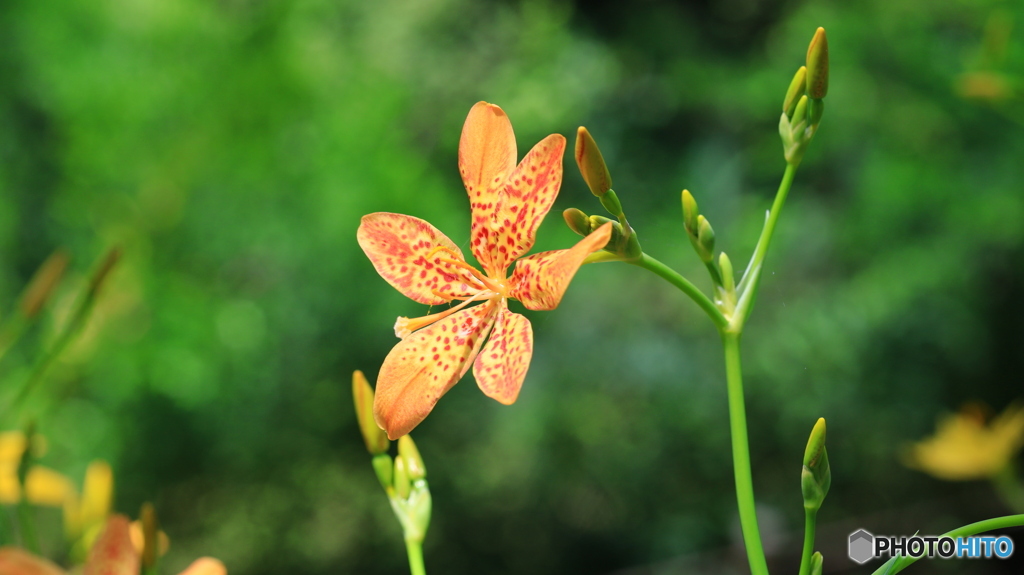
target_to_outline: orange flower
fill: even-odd
[[[561,183],[565,137],[554,133],[537,144],[518,165],[514,133],[506,114],[497,106],[480,101],[471,110],[463,128],[459,150],[459,167],[472,207],[471,251],[486,273],[469,266],[456,244],[426,221],[411,216],[382,212],[364,216],[356,237],[380,275],[403,294],[420,303],[434,306],[462,299],[461,303],[442,312],[415,319],[399,317],[394,329],[401,340],[385,358],[378,377],[374,408],[375,419],[392,440],[408,433],[427,416],[441,396],[462,378],[471,365],[479,387],[487,395],[506,405],[516,401],[533,352],[532,326],[524,316],[509,311],[506,299],[518,299],[528,310],[554,310],[576,271],[589,254],[606,246],[612,229],[608,223],[566,250],[556,250],[522,257],[534,244],[536,230],[557,196]],[[514,261],[516,265],[510,278],[507,272]],[[486,303],[467,308],[478,300]]]

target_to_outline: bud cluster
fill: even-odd
[[[569,228],[585,237],[608,222],[612,223],[612,235],[604,250],[624,261],[638,261],[643,254],[636,234],[627,221],[621,203],[612,187],[612,178],[602,155],[595,141],[586,128],[581,126],[578,130],[575,148],[575,157],[581,174],[593,194],[598,197],[602,205],[616,220],[601,216],[589,216],[577,208],[569,208],[562,213]]]
[[[792,80],[783,102],[779,128],[787,162],[791,164],[798,164],[807,145],[818,128],[824,109],[824,99],[828,90],[829,71],[828,44],[824,28],[819,27],[809,45],[805,65],[798,69]]]
[[[398,454],[394,459],[388,454],[390,443],[385,432],[376,425],[373,418],[373,405],[374,393],[362,372],[357,370],[353,374],[353,395],[358,423],[367,448],[372,457],[372,465],[379,481],[387,494],[393,510],[403,528],[406,541],[422,542],[429,525],[432,505],[432,500],[426,480],[426,470],[418,449],[409,434],[398,439]]]

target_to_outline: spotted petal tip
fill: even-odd
[[[489,303],[468,308],[437,321],[431,325],[414,332],[396,345],[385,359],[378,376],[374,405],[374,418],[378,425],[387,431],[389,439],[394,440],[408,433],[428,415],[436,403],[462,376],[494,321],[495,307]]]
[[[511,296],[521,301],[528,310],[548,310],[555,309],[576,272],[588,255],[604,247],[611,237],[612,223],[606,223],[569,249],[537,253],[517,261],[511,280],[513,287]]]

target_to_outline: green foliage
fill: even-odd
[[[826,416],[835,482],[818,520],[818,546],[838,564],[844,548],[829,547],[829,525],[878,520],[879,532],[934,532],[975,519],[978,502],[1001,511],[984,484],[941,484],[899,466],[900,445],[929,433],[936,413],[973,398],[1000,408],[1019,395],[1024,239],[1024,135],[1019,100],[966,99],[963,73],[1024,69],[1024,34],[1012,28],[998,59],[984,39],[994,2],[709,3],[702,8],[650,1],[637,9],[533,0],[495,4],[467,1],[89,2],[7,4],[0,25],[0,314],[8,314],[37,266],[58,247],[72,256],[67,285],[0,365],[2,390],[27,375],[33,350],[51,340],[100,254],[117,244],[123,256],[89,323],[47,376],[67,393],[37,426],[51,444],[45,463],[80,479],[88,460],[103,456],[116,467],[118,510],[133,511],[153,499],[173,545],[162,565],[171,573],[202,553],[220,557],[233,573],[403,573],[399,530],[368,465],[347,389],[355,368],[373,376],[393,343],[393,318],[426,313],[379,278],[354,241],[361,214],[389,210],[425,218],[464,246],[470,217],[455,164],[459,130],[470,105],[484,98],[507,110],[522,145],[585,125],[601,136],[601,151],[646,251],[699,282],[706,276],[679,226],[678,190],[694,190],[722,248],[739,264],[751,252],[783,166],[777,132],[779,102],[816,26],[827,27],[831,51],[827,113],[805,157],[762,275],[762,290],[744,339],[755,494],[779,525],[764,534],[798,539],[803,518],[793,479],[809,417]],[[430,467],[434,512],[424,551],[437,573],[535,573],[650,572],[683,561],[693,573],[731,553],[734,506],[723,370],[718,343],[704,316],[649,273],[603,264],[583,268],[557,311],[531,316],[538,344],[519,402],[507,408],[474,393],[468,376],[415,432]],[[554,209],[594,209],[593,197],[566,157],[565,184]],[[545,220],[536,251],[569,246],[576,238],[554,214]],[[940,500],[947,513],[933,530],[923,522],[940,516],[920,511]]]

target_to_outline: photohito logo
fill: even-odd
[[[857,563],[862,564],[873,558],[900,556],[939,558],[994,558],[1005,559],[1012,555],[1014,547],[1013,540],[1007,536],[978,536],[953,538],[946,536],[875,536],[861,528],[849,535],[848,546],[848,556]]]

